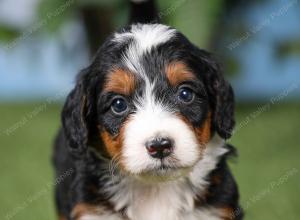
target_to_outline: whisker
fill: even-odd
[[[111,160],[109,163],[108,169],[111,177],[112,181],[115,182],[115,171],[117,168],[120,162],[119,160],[121,156],[121,154],[116,154]]]

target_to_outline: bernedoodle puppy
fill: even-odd
[[[57,177],[69,173],[56,187],[56,203],[60,219],[87,220],[194,220],[242,219],[243,214],[239,205],[239,196],[237,186],[226,163],[228,156],[234,154],[234,148],[224,142],[231,136],[234,125],[234,96],[231,86],[225,81],[218,64],[210,54],[192,44],[182,33],[171,27],[150,21],[155,20],[154,1],[136,1],[131,3],[133,10],[131,20],[136,22],[141,21],[145,23],[134,23],[112,34],[101,46],[90,65],[79,74],[76,85],[67,98],[62,113],[62,127],[57,137],[54,152],[54,162]]]

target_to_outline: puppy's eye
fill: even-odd
[[[126,112],[126,111],[128,107],[126,101],[122,98],[118,97],[120,98],[115,98],[112,103],[111,106],[111,108],[114,113],[119,115],[125,112]]]
[[[178,99],[182,102],[188,104],[190,104],[192,102],[193,102],[195,94],[194,93],[191,88],[185,87],[183,87],[179,89],[178,94]]]

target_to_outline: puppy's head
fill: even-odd
[[[84,154],[89,144],[91,139],[99,138],[108,157],[117,161],[121,170],[137,176],[159,175],[166,176],[177,174],[189,169],[202,159],[206,145],[216,133],[224,139],[229,138],[234,125],[234,105],[232,89],[224,79],[217,64],[209,53],[199,49],[192,44],[180,33],[174,29],[160,24],[139,24],[128,27],[110,37],[100,49],[91,65],[80,75],[76,86],[67,99],[63,113],[63,125],[70,147],[79,154]]]

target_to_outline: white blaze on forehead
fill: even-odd
[[[130,31],[122,33],[116,33],[113,40],[117,42],[123,42],[131,39],[133,40],[123,55],[123,61],[128,68],[132,71],[143,76],[145,76],[144,70],[140,63],[140,59],[143,54],[150,51],[154,47],[158,45],[166,42],[175,36],[176,30],[169,27],[165,25],[159,24],[138,24],[136,25],[132,25]]]
[[[137,25],[132,25],[130,31],[122,33],[116,33],[114,37],[114,41],[121,42],[125,41],[129,39],[133,39],[134,43],[138,44],[141,50],[144,51],[150,50],[153,47],[166,42],[172,38],[175,34],[176,30],[171,28],[168,26],[160,24],[135,24]]]

